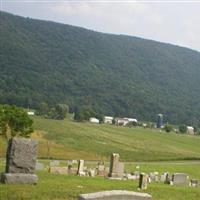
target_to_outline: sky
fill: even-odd
[[[38,19],[48,20],[82,27],[101,32],[118,34],[122,34],[160,41],[190,48],[200,52],[200,0],[189,1],[173,0],[154,1],[148,0],[144,1],[126,0],[60,0],[0,0],[0,9],[4,11],[22,16]]]

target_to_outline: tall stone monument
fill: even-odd
[[[121,162],[119,162],[119,158],[120,158],[119,154],[113,153],[111,156],[110,164],[110,168],[108,176],[110,177],[117,178],[121,178],[123,177],[124,169],[124,164]]]
[[[6,157],[6,168],[5,172],[2,176],[1,180],[5,183],[10,183],[15,184],[13,183],[19,184],[23,183],[30,184],[36,184],[38,180],[38,176],[34,174],[35,170],[37,153],[37,142],[30,139],[20,138],[13,138],[9,140]]]
[[[77,174],[80,175],[84,175],[84,160],[79,160],[78,165],[78,169]]]
[[[143,190],[147,189],[148,179],[148,175],[144,173],[140,173],[139,184],[139,189]]]

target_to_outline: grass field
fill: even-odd
[[[87,193],[108,190],[115,190],[119,189],[122,190],[137,191],[138,181],[126,180],[128,181],[118,181],[110,180],[100,177],[91,178],[89,177],[80,177],[73,175],[62,175],[50,174],[46,171],[38,171],[39,181],[38,185],[0,185],[0,199],[3,200],[73,200],[77,199],[78,195],[83,193]],[[161,173],[167,171],[171,173],[176,172],[184,172],[189,174],[191,178],[196,178],[200,179],[200,162],[196,161],[185,161],[183,162],[156,162],[130,163],[126,163],[126,171],[130,172],[135,170],[136,165],[140,165],[140,170],[146,172],[157,171]],[[200,194],[200,188],[185,187],[171,186],[166,184],[160,183],[150,183],[146,191],[141,192],[146,192],[152,195],[154,200],[199,200]],[[3,171],[3,164],[1,160],[0,170]]]
[[[164,160],[200,159],[200,137],[196,136],[191,136],[172,133],[159,132],[158,130],[153,129],[135,128],[119,127],[111,125],[104,125],[106,124],[99,125],[88,123],[80,123],[74,122],[68,119],[61,121],[43,119],[36,117],[34,120],[34,126],[36,130],[42,131],[42,137],[50,141],[50,145],[54,145],[50,150],[50,156],[58,158],[73,159],[77,159],[82,158],[88,160],[108,160],[111,153],[115,151],[119,153],[123,161],[141,161]],[[45,157],[45,151],[47,155],[47,148],[43,139],[43,145],[40,149],[40,155]]]
[[[111,125],[107,125],[103,124],[99,125],[88,123],[80,123],[74,122],[69,119],[61,120],[55,120],[45,119],[38,117],[34,117],[34,124],[35,132],[32,134],[32,138],[39,140],[39,146],[38,157],[43,158],[70,159],[101,160],[108,160],[111,153],[115,152],[119,153],[122,161],[151,161],[174,160],[193,160],[200,159],[200,136],[193,136],[171,133],[159,132],[159,130],[153,129],[146,129],[139,127],[134,128],[122,127]],[[5,143],[0,138],[0,144],[2,148],[0,150],[0,155],[2,158],[5,154]]]

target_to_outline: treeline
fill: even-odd
[[[48,112],[47,117],[58,118],[60,117],[59,111],[60,107],[54,107],[57,103],[69,105],[69,112],[78,112],[79,109],[85,106],[91,108],[96,113],[114,116],[124,116],[134,118],[141,120],[152,121],[156,121],[156,114],[161,113],[165,116],[165,122],[176,124],[192,124],[199,125],[200,113],[200,85],[199,83],[200,71],[199,65],[200,61],[200,53],[188,49],[138,38],[119,35],[104,34],[72,26],[15,16],[1,11],[0,16],[1,31],[0,32],[0,103],[5,104],[13,104],[22,107],[30,107],[38,110],[43,102],[48,104]],[[82,114],[77,114],[77,119],[87,118],[92,112],[87,111],[81,111]]]
[[[44,103],[41,103],[36,111],[36,115],[38,115],[42,116],[46,118],[60,120],[64,119],[69,111],[69,106],[65,104],[57,104],[53,107],[51,107],[46,103],[42,102]]]
[[[174,128],[176,127],[170,124],[165,124],[163,128],[162,129],[168,133],[170,132],[174,132],[182,134],[186,134],[188,132],[187,127],[187,125],[183,124],[179,125],[178,128]],[[200,127],[199,127],[195,125],[193,125],[192,128],[194,128],[194,134],[199,135],[200,135]]]
[[[69,107],[68,105],[64,104],[56,104],[55,106],[51,106],[44,102],[38,106],[38,107],[35,113],[37,115],[39,115],[45,118],[60,120],[63,120],[67,115],[70,112]],[[91,107],[84,106],[82,107],[75,107],[74,112],[71,111],[72,114],[73,112],[74,118],[72,118],[76,121],[80,122],[87,121],[92,117],[98,118],[101,124],[103,121],[104,115],[102,114],[100,114],[94,111]]]

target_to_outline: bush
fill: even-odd
[[[179,126],[179,132],[184,134],[185,133],[187,132],[187,126],[183,124]]]
[[[164,126],[164,130],[167,132],[171,132],[173,130],[173,126],[169,124],[167,124]]]

